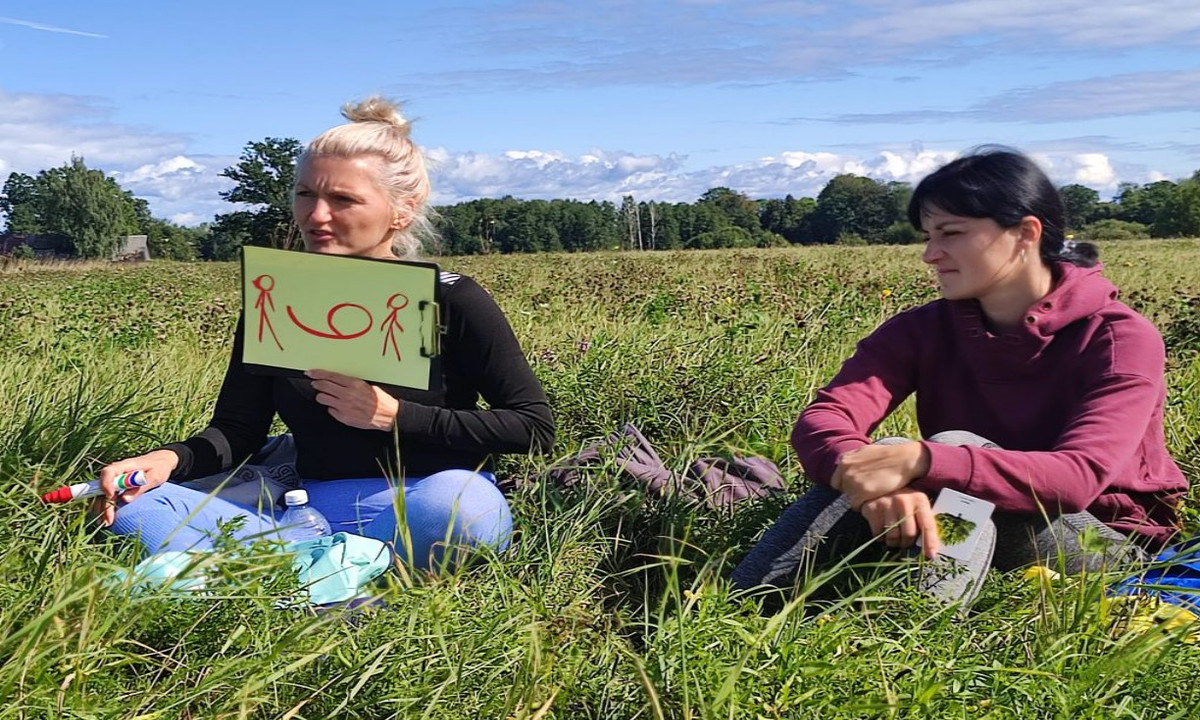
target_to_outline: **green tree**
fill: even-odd
[[[224,170],[221,175],[234,181],[236,186],[220,193],[220,197],[230,202],[255,206],[253,210],[242,210],[216,216],[213,230],[219,234],[218,242],[210,247],[210,251],[223,256],[245,243],[269,247],[286,247],[294,237],[292,222],[291,205],[296,161],[302,149],[300,142],[292,138],[266,138],[262,141],[248,143],[237,164]]]
[[[151,257],[157,259],[188,261],[197,259],[202,242],[209,232],[209,226],[205,224],[198,227],[186,227],[164,220],[152,219],[147,227],[138,229],[146,235]]]
[[[1150,227],[1152,236],[1161,237],[1166,235],[1155,225],[1162,216],[1162,210],[1169,201],[1175,189],[1175,183],[1166,179],[1142,186],[1130,183],[1120,184],[1117,199],[1119,209],[1116,219],[1139,223]]]
[[[759,202],[759,222],[764,231],[782,236],[790,243],[795,244],[804,243],[808,234],[808,219],[816,208],[816,201],[812,198],[803,198],[797,199],[789,193],[783,200],[773,199]]]
[[[897,190],[870,178],[844,173],[833,178],[818,195],[816,208],[810,220],[811,233],[814,241],[826,243],[838,242],[845,236],[858,236],[869,242],[883,242],[886,229],[899,219]]]
[[[1079,234],[1081,238],[1089,241],[1104,240],[1127,240],[1142,239],[1150,237],[1149,230],[1144,224],[1110,218],[1105,218],[1088,225],[1080,229]]]
[[[704,205],[712,207],[721,219],[719,227],[730,225],[741,228],[751,235],[759,235],[762,229],[759,219],[759,209],[757,204],[745,195],[734,191],[726,187],[718,187],[707,190],[699,199],[696,205]]]
[[[245,211],[216,215],[207,235],[198,244],[198,254],[204,260],[225,261],[237,259],[241,247],[248,244],[254,245],[252,232],[253,214]]]
[[[1155,234],[1161,237],[1200,237],[1200,170],[1191,178],[1177,183],[1161,209],[1158,213],[1154,224]]]
[[[693,237],[690,246],[700,249],[735,248],[740,247],[754,247],[756,243],[756,237],[742,227],[727,225],[716,230],[705,232]]]
[[[37,195],[37,182],[34,177],[20,173],[11,173],[6,180],[0,195],[0,211],[6,215],[6,232],[17,233],[37,233],[42,231],[38,218],[36,203]]]
[[[1064,203],[1066,228],[1076,231],[1093,222],[1097,219],[1100,200],[1099,193],[1094,189],[1078,184],[1068,184],[1058,189]]]
[[[73,157],[71,161],[62,167],[44,171],[36,179],[36,206],[41,232],[60,233],[70,238],[76,256],[88,258],[106,257],[111,254],[121,236],[137,232],[137,213],[131,196],[102,171],[87,168],[83,158]]]

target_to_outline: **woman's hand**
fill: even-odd
[[[940,541],[934,516],[928,496],[923,492],[909,488],[903,488],[890,494],[868,501],[862,505],[860,512],[870,525],[872,533],[878,536],[884,533],[883,540],[887,546],[895,548],[910,548],[921,536],[923,553],[932,560],[940,548]]]
[[[868,501],[893,493],[928,473],[930,460],[928,451],[923,444],[914,441],[896,445],[866,445],[843,454],[839,458],[829,486],[848,496],[852,508],[857,511]]]
[[[361,429],[391,431],[400,407],[400,401],[379,388],[360,379],[325,370],[310,370],[305,373],[312,381],[312,387],[317,392],[316,401],[327,407],[331,416],[346,425]]]
[[[105,526],[111,526],[114,521],[118,499],[126,503],[131,502],[147,491],[166,483],[179,462],[179,456],[173,451],[163,449],[115,462],[100,469],[99,478],[104,494],[93,501],[93,511],[102,521]],[[116,481],[121,474],[131,473],[140,469],[145,475],[146,481],[144,485],[126,490],[118,495]]]

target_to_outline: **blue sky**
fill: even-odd
[[[270,136],[308,139],[338,121],[343,102],[378,92],[403,100],[417,139],[434,161],[435,202],[446,203],[482,196],[558,197],[692,201],[711,186],[726,185],[753,197],[814,196],[836,173],[854,172],[885,180],[916,180],[960,151],[985,143],[1009,144],[1038,156],[1058,183],[1081,182],[1109,197],[1119,183],[1177,179],[1200,169],[1200,3],[1195,0],[846,0],[717,2],[712,0],[485,1],[388,3],[228,0],[189,3],[8,0],[0,6],[0,174],[39,171],[80,155],[150,202],[155,215],[191,224],[231,208],[216,194],[229,185],[219,176],[248,142]]]

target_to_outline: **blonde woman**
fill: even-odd
[[[296,469],[313,505],[327,517],[335,532],[344,530],[395,542],[398,554],[425,568],[437,561],[445,544],[506,546],[511,532],[510,510],[490,471],[495,455],[550,449],[555,428],[546,395],[530,368],[503,313],[488,294],[469,277],[442,272],[443,335],[443,390],[427,392],[374,384],[317,368],[303,379],[250,374],[242,366],[240,322],[227,372],[209,426],[193,438],[105,466],[99,475],[108,497],[102,508],[104,522],[117,534],[137,536],[149,552],[205,548],[219,522],[243,517],[242,538],[271,533],[274,519],[269,513],[209,496],[176,483],[233,469],[261,449],[276,415],[290,428],[296,448]],[[421,150],[409,139],[410,126],[394,103],[377,97],[342,108],[349,122],[332,128],[310,142],[298,161],[292,211],[308,252],[388,259],[413,258],[432,231],[427,204],[431,186]],[[147,485],[117,494],[114,480],[121,472],[144,470]],[[407,532],[400,532],[395,509],[397,492],[403,492]]]

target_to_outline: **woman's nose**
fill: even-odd
[[[310,215],[310,219],[317,221],[323,221],[329,219],[330,215],[330,205],[323,199],[318,198],[314,201]]]

